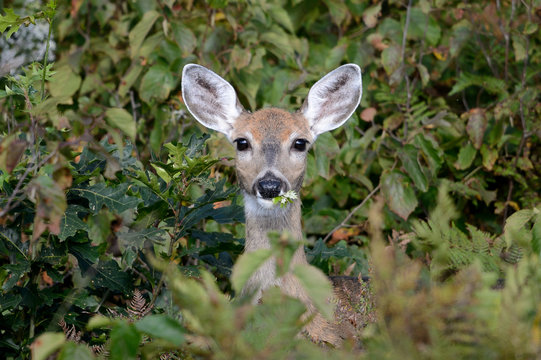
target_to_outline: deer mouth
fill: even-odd
[[[273,199],[284,194],[287,190],[288,186],[288,182],[286,180],[279,177],[270,172],[266,172],[263,177],[256,180],[252,188],[252,192],[255,196],[259,204],[264,207],[269,208],[274,206]]]

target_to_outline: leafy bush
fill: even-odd
[[[247,109],[273,105],[293,110],[299,108],[312,82],[343,62],[358,63],[363,69],[364,95],[360,109],[342,129],[320,136],[308,160],[308,170],[302,194],[308,254],[312,264],[329,274],[371,274],[376,314],[370,313],[371,295],[361,307],[360,350],[352,353],[353,343],[332,351],[333,357],[489,358],[538,358],[541,346],[539,318],[541,229],[540,200],[540,1],[416,2],[322,1],[282,0],[274,2],[212,1],[52,2],[38,10],[22,9],[18,1],[9,2],[0,17],[0,30],[7,39],[32,21],[49,25],[56,42],[56,64],[33,63],[0,81],[1,134],[0,155],[0,311],[0,349],[6,358],[44,358],[54,353],[61,358],[88,358],[108,352],[112,358],[228,358],[329,357],[328,351],[295,335],[303,328],[303,304],[270,289],[262,305],[254,306],[239,298],[229,299],[258,260],[247,256],[235,262],[242,249],[244,232],[242,202],[234,183],[230,149],[223,138],[205,135],[188,115],[180,92],[180,69],[191,61],[208,66],[232,82]],[[329,289],[311,284],[310,290],[321,301]],[[282,241],[273,250],[282,252],[297,245]],[[305,283],[320,273],[308,268]]]

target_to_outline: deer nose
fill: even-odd
[[[265,199],[271,199],[279,196],[282,187],[282,183],[279,179],[273,178],[267,178],[259,181],[257,185],[257,189],[260,195]]]

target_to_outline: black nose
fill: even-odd
[[[279,196],[281,190],[282,182],[275,178],[267,178],[259,181],[257,187],[259,194],[265,199],[271,199]]]

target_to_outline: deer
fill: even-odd
[[[298,197],[284,207],[274,203],[273,199],[292,190],[299,194],[305,175],[307,163],[307,153],[320,134],[338,128],[347,121],[359,105],[362,94],[362,79],[360,67],[355,64],[342,65],[324,76],[311,87],[301,108],[296,113],[272,107],[252,112],[246,111],[240,102],[233,86],[214,72],[198,64],[188,64],[183,67],[181,84],[183,100],[188,110],[197,121],[207,128],[223,133],[236,148],[235,164],[238,183],[244,197],[246,228],[245,253],[271,247],[268,232],[287,232],[297,239],[303,239],[301,220],[301,202]],[[254,293],[254,303],[260,301],[263,291],[272,286],[278,286],[286,294],[302,301],[307,306],[307,312],[313,315],[312,319],[303,330],[314,342],[340,346],[344,340],[352,335],[351,324],[327,321],[319,314],[296,278],[287,274],[279,278],[276,274],[276,259],[270,259],[254,273],[243,288],[242,293]],[[359,291],[359,281],[355,278],[337,277],[331,279],[336,297],[343,297],[345,292]],[[300,246],[294,254],[291,264],[308,264],[304,246]]]

